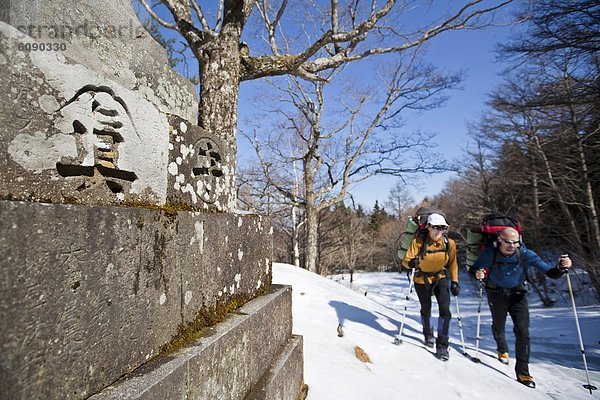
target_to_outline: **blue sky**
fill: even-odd
[[[450,73],[464,71],[464,79],[459,89],[447,92],[449,98],[444,107],[416,115],[406,120],[405,132],[421,131],[438,133],[435,139],[437,146],[435,150],[443,154],[449,159],[463,159],[463,151],[467,146],[467,122],[476,122],[485,108],[486,95],[500,83],[500,73],[505,66],[496,61],[495,49],[498,42],[507,40],[511,33],[511,27],[491,27],[484,30],[468,30],[447,32],[429,41],[425,59],[441,70]],[[399,178],[389,176],[375,176],[351,189],[354,199],[370,211],[377,199],[382,205],[387,199],[390,191]],[[432,175],[422,175],[415,179],[416,184],[409,186],[409,191],[416,201],[435,195],[443,189],[445,182],[457,174],[451,173]],[[244,117],[254,95],[252,87],[253,83],[243,83],[240,90],[240,117],[238,121],[239,128],[243,129]],[[243,138],[238,135],[239,153],[238,158],[244,157],[245,147]],[[422,17],[427,18],[427,7],[424,2],[421,8],[412,10]],[[433,7],[444,8],[446,2],[436,2]]]
[[[460,90],[449,91],[450,97],[444,107],[424,113],[409,121],[409,126],[436,133],[437,150],[452,160],[464,158],[463,150],[467,147],[467,123],[477,121],[485,108],[486,95],[501,82],[500,74],[506,66],[496,61],[495,47],[498,42],[506,40],[510,33],[510,28],[495,28],[482,31],[456,31],[439,37],[431,43],[427,53],[427,59],[440,69],[452,71],[462,70],[466,73]],[[389,191],[396,183],[396,178],[380,176],[363,183],[352,191],[356,200],[369,210],[378,199],[381,205],[387,199]],[[457,175],[453,173],[431,175],[423,175],[418,178],[418,186],[411,186],[410,191],[417,202],[426,196],[430,197],[440,192],[448,179]]]

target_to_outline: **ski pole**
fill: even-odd
[[[483,293],[483,285],[481,281],[480,280],[478,284],[479,286],[479,297],[478,304],[477,319],[476,338],[476,342],[475,357],[471,360],[476,363],[480,362],[480,359],[476,356],[478,356],[479,348],[480,332],[481,310],[482,299]]]
[[[568,269],[566,274],[568,287],[569,292],[572,304],[573,311],[575,319],[576,325],[582,357],[587,379],[587,384],[584,384],[583,387],[589,390],[591,395],[593,390],[597,390],[597,387],[590,383],[589,375],[585,353],[583,341],[579,323],[572,287],[570,277]]]
[[[456,307],[457,311],[457,318],[460,334],[463,351],[463,355],[467,355],[465,344],[463,332],[462,323],[459,307],[458,296],[455,296]]]
[[[407,294],[405,298],[405,304],[403,313],[402,317],[401,326],[399,332],[397,336],[394,340],[394,344],[398,344],[397,345],[402,343],[402,339],[401,338],[402,336],[405,323],[405,319],[408,307],[408,301],[410,300],[410,296],[412,292],[413,284],[414,282],[415,268],[411,268],[409,283],[409,288]]]

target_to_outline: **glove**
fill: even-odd
[[[458,282],[452,281],[451,284],[450,290],[453,296],[455,296],[455,297],[459,295],[460,289]]]
[[[568,255],[561,255],[559,259],[557,266],[557,267],[560,272],[564,272],[568,270],[572,265],[572,262]]]
[[[486,279],[489,272],[489,269],[485,268],[480,268],[482,269],[475,270],[474,273],[476,279],[480,280],[484,280]],[[481,276],[482,275],[484,276]]]
[[[408,265],[410,269],[418,269],[419,267],[419,260],[418,258],[414,258],[410,260],[409,259]]]

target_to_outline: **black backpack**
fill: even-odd
[[[419,233],[427,233],[427,223],[428,217],[432,214],[436,213],[442,215],[447,221],[447,218],[444,212],[438,209],[429,207],[420,207],[417,211],[414,217],[419,229]]]

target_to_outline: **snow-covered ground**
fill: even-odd
[[[583,386],[587,381],[572,309],[568,301],[559,301],[556,307],[543,308],[532,293],[530,310],[531,322],[531,350],[530,371],[537,385],[536,389],[527,388],[515,381],[514,358],[507,367],[496,360],[495,345],[491,332],[491,319],[484,292],[481,316],[481,337],[478,355],[481,363],[474,363],[470,357],[474,356],[477,319],[478,292],[466,276],[462,277],[459,304],[468,357],[463,355],[456,314],[456,302],[452,297],[451,349],[449,362],[441,362],[423,345],[417,295],[413,293],[409,302],[402,345],[394,345],[393,340],[400,327],[408,285],[407,275],[397,273],[363,273],[355,275],[354,284],[349,288],[348,276],[323,277],[286,264],[273,264],[273,283],[286,284],[293,286],[293,333],[304,336],[304,364],[305,382],[309,387],[308,400],[342,399],[346,400],[451,399],[517,400],[522,399],[600,399],[600,393],[597,389],[592,396]],[[577,307],[586,354],[590,383],[600,388],[600,304]],[[514,337],[509,317],[506,334],[513,357]],[[371,362],[364,362],[355,357],[356,346],[364,350]],[[336,327],[343,323],[344,337],[338,337]],[[434,299],[434,317],[437,316],[437,304]]]

